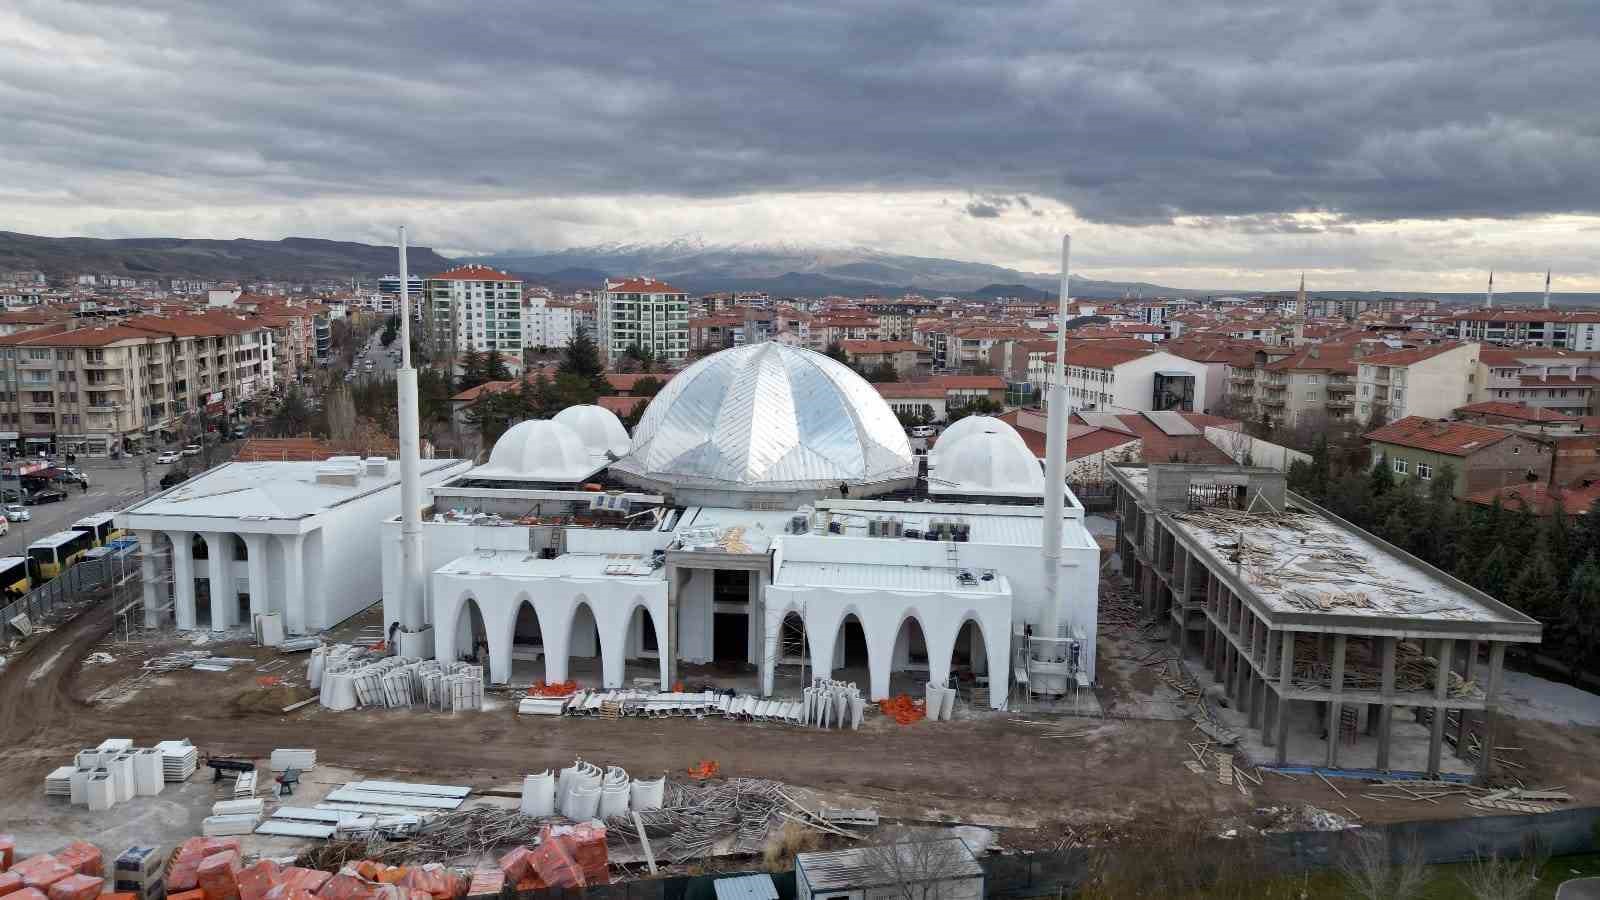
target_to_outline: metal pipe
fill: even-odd
[[[402,517],[400,624],[404,632],[421,632],[424,627],[424,582],[421,542],[420,432],[417,373],[413,365],[410,343],[410,305],[405,226],[398,228],[399,273],[401,290],[399,337],[402,343],[402,365],[397,374]]]
[[[1551,272],[1548,268],[1543,298],[1542,309],[1550,309]]]
[[[1068,319],[1069,289],[1070,233],[1062,238],[1062,257],[1054,372],[1047,391],[1047,432],[1045,486],[1042,533],[1045,594],[1040,616],[1041,637],[1051,641],[1059,636],[1060,572],[1065,469],[1067,449],[1067,426],[1070,412],[1067,408],[1065,377],[1066,367],[1066,324]]]

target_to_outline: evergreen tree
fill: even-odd
[[[1382,454],[1369,472],[1369,485],[1368,494],[1375,499],[1381,497],[1394,487],[1395,481],[1391,466],[1386,454]]]
[[[867,375],[867,381],[874,383],[895,383],[899,381],[899,374],[892,364],[886,361],[876,366]]]
[[[1546,619],[1558,614],[1562,598],[1555,571],[1552,565],[1544,536],[1540,534],[1522,567],[1515,577],[1509,589],[1507,599],[1513,606],[1532,617]]]
[[[603,375],[604,368],[597,345],[589,336],[586,329],[579,327],[566,348],[558,371],[560,375],[575,376],[588,380],[592,380]]]
[[[1428,484],[1426,526],[1421,543],[1423,557],[1445,571],[1453,571],[1456,565],[1460,542],[1465,539],[1467,520],[1453,494],[1455,472],[1450,465],[1440,467]]]
[[[1475,586],[1497,599],[1506,599],[1511,582],[1510,566],[1504,546],[1496,546],[1476,569]]]
[[[850,360],[838,340],[829,344],[826,349],[825,355],[845,365],[850,365]]]
[[[1551,566],[1554,571],[1559,589],[1564,593],[1567,587],[1574,565],[1572,550],[1572,528],[1559,496],[1552,496],[1552,510],[1544,525],[1545,534],[1544,538],[1548,551]]]
[[[1326,432],[1319,430],[1311,451],[1310,474],[1308,490],[1320,503],[1326,498],[1331,479],[1330,449]]]
[[[1316,492],[1313,464],[1302,460],[1296,459],[1291,462],[1286,474],[1288,488],[1296,493],[1309,498],[1319,503],[1324,503],[1324,498]]]
[[[1549,643],[1557,647],[1567,662],[1573,666],[1594,669],[1594,650],[1600,643],[1600,569],[1591,553],[1572,574],[1566,595],[1557,632]]]
[[[1532,550],[1536,539],[1543,530],[1540,523],[1525,500],[1520,496],[1516,496],[1513,508],[1509,510],[1502,530],[1501,541],[1507,546],[1508,558],[1518,560],[1525,558]]]
[[[1585,514],[1579,517],[1573,526],[1569,559],[1576,561],[1581,560],[1592,555],[1600,558],[1600,498],[1596,498]]]
[[[461,355],[460,360],[461,373],[455,385],[458,392],[482,385],[487,379],[485,369],[485,361],[483,355],[475,349],[470,349]]]
[[[502,356],[497,352],[492,350],[485,353],[483,359],[483,365],[485,381],[504,381],[511,380],[511,374]]]

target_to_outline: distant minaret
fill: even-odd
[[[1551,274],[1551,271],[1547,268],[1547,274],[1543,299],[1543,309],[1550,309]]]
[[[1486,308],[1493,308],[1494,304],[1494,292],[1493,271],[1491,270],[1488,281],[1488,285],[1486,295]]]
[[[1292,331],[1291,344],[1298,345],[1305,341],[1305,320],[1307,305],[1305,290],[1305,278],[1303,270],[1300,277],[1300,284],[1296,295],[1295,306],[1292,321]]]

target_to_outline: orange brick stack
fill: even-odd
[[[72,874],[51,884],[47,893],[50,900],[96,900],[104,887],[104,878],[95,876],[78,874]]]
[[[168,893],[166,900],[204,900],[204,892],[196,888],[176,893]]]
[[[4,873],[10,869],[13,863],[15,848],[15,839],[13,835],[7,834],[0,834],[0,873]]]
[[[503,890],[507,879],[505,872],[499,866],[481,866],[472,873],[466,895],[468,897],[498,897]]]
[[[198,866],[198,884],[204,895],[205,900],[241,900],[237,876],[241,869],[239,851],[230,849],[206,857]]]
[[[206,857],[228,850],[239,851],[241,844],[236,838],[219,838],[195,837],[187,840],[180,846],[166,877],[166,885],[169,893],[168,900],[178,900],[172,894],[190,891],[198,887],[198,868]],[[198,900],[198,898],[182,898],[182,900]]]
[[[583,871],[573,857],[570,838],[546,838],[532,851],[532,866],[539,879],[548,887],[580,888],[586,885]]]
[[[26,887],[7,895],[12,900],[48,900],[47,894],[35,888],[30,887]]]
[[[365,880],[352,873],[343,871],[333,876],[318,890],[317,895],[325,900],[372,900],[376,895],[376,884]]]
[[[2,897],[22,890],[24,886],[22,876],[14,872],[0,872],[0,897]]]
[[[279,874],[279,884],[307,893],[315,893],[333,876],[330,872],[293,866],[287,866]]]
[[[237,873],[236,880],[241,900],[263,900],[265,894],[280,882],[280,868],[278,864],[269,859],[259,861],[242,869]]]
[[[263,896],[263,900],[316,900],[316,895],[287,883],[280,882],[274,886]]]
[[[55,858],[78,874],[104,878],[103,855],[98,846],[84,841],[75,841],[66,848],[54,854]]]
[[[452,900],[459,896],[463,896],[466,888],[465,880],[439,863],[431,863],[418,867],[411,868],[397,885],[414,893],[423,892],[434,900]]]
[[[74,874],[72,870],[58,861],[52,854],[40,854],[17,863],[9,870],[21,876],[24,888],[33,888],[43,893],[55,882]]]

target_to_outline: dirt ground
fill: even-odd
[[[154,677],[138,675],[145,658],[192,645],[190,638],[168,632],[123,643],[109,636],[111,610],[98,607],[15,650],[0,673],[0,727],[11,763],[0,770],[0,829],[43,835],[59,824],[63,844],[82,820],[66,804],[42,797],[43,775],[106,737],[127,737],[139,745],[187,737],[207,755],[263,758],[279,747],[315,747],[320,762],[376,777],[468,784],[478,789],[507,789],[527,773],[565,766],[575,757],[623,767],[637,777],[679,773],[703,759],[716,759],[724,775],[772,778],[805,788],[834,804],[876,806],[886,818],[967,823],[999,828],[1006,847],[1053,847],[1070,834],[1103,833],[1139,820],[1185,815],[1205,816],[1223,829],[1261,823],[1260,808],[1313,804],[1370,823],[1480,814],[1458,803],[1386,802],[1361,798],[1350,781],[1342,800],[1313,777],[1293,781],[1269,774],[1247,793],[1182,768],[1199,733],[1162,696],[1168,690],[1136,661],[1157,646],[1136,627],[1104,627],[1099,648],[1103,718],[1061,716],[1053,729],[1032,724],[1058,716],[975,712],[955,721],[900,726],[888,717],[872,714],[860,731],[822,731],[775,724],[683,719],[617,721],[516,716],[514,695],[490,693],[484,712],[453,714],[406,711],[326,711],[314,703],[286,715],[280,708],[305,695],[305,654],[284,655],[243,642],[207,644],[213,654],[255,659],[224,674],[185,670]],[[1564,786],[1580,804],[1600,802],[1600,729],[1509,719],[1502,738],[1525,768],[1514,772],[1529,785]],[[284,683],[262,686],[262,677],[280,677]]]

